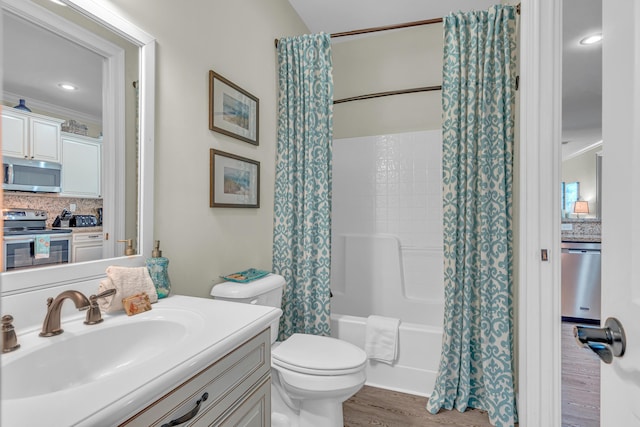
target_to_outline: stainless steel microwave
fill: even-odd
[[[46,192],[55,193],[61,191],[61,164],[53,162],[15,158],[7,157],[3,157],[3,189],[32,192]]]

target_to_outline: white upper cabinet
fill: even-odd
[[[68,196],[98,198],[102,196],[101,192],[102,160],[102,144],[100,139],[65,133],[62,133],[62,174],[61,195]]]
[[[2,108],[2,152],[4,156],[47,161],[60,162],[61,150],[61,124],[64,120],[53,118],[9,108]]]

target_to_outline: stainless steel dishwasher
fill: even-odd
[[[562,290],[562,320],[593,323],[599,323],[601,303],[601,244],[588,242],[562,242],[561,248]]]

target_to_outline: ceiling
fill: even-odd
[[[25,98],[28,104],[42,102],[92,116],[101,117],[102,58],[90,51],[6,13],[3,27],[4,81],[5,100],[18,104],[17,96]],[[563,158],[601,140],[601,44],[585,47],[577,43],[586,34],[601,31],[601,0],[563,0],[564,14],[563,39],[563,142]],[[438,0],[288,0],[310,31],[332,33],[441,17],[452,11],[488,8],[498,0],[456,0],[445,2]],[[80,87],[76,92],[64,92],[56,85],[64,80]]]
[[[102,115],[102,74],[103,58],[91,51],[38,26],[6,12],[3,16],[2,36],[3,66],[3,89],[5,93],[4,99],[8,102],[18,104],[18,98],[24,98],[27,105],[42,110],[52,105],[69,113],[77,112],[76,117],[92,117],[100,122]],[[71,83],[79,89],[75,91],[65,91],[58,86],[59,83]]]

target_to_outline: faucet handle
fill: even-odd
[[[14,328],[12,324],[13,320],[13,316],[9,315],[4,315],[1,320],[2,324],[1,331],[2,329],[2,352],[7,353],[18,349],[20,346],[17,341],[17,337]]]
[[[100,308],[97,302],[98,298],[103,298],[114,295],[116,293],[116,289],[109,289],[96,295],[94,294],[89,297],[90,303],[89,311],[87,312],[86,319],[84,323],[88,325],[93,325],[99,323],[103,321],[101,314]]]

